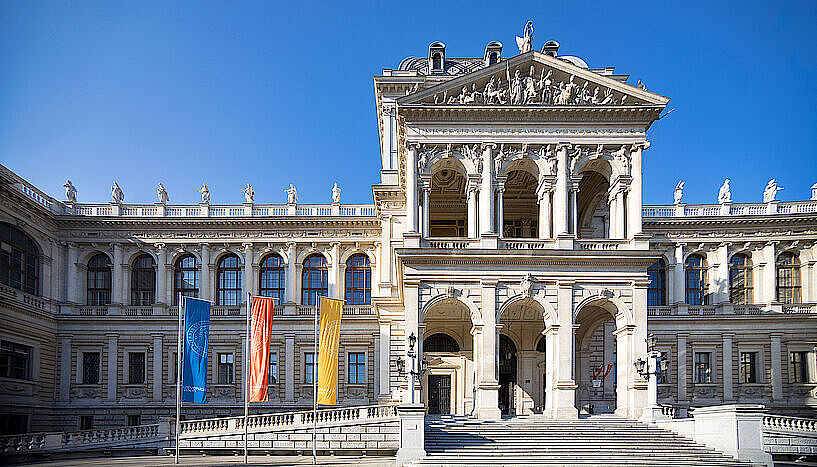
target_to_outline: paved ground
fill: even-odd
[[[99,466],[130,467],[169,467],[174,465],[174,456],[140,456],[136,457],[95,457],[72,459],[62,459],[24,464],[39,467],[76,467]],[[360,465],[374,467],[395,467],[394,457],[327,456],[318,456],[318,465],[344,466],[349,465]],[[180,457],[180,464],[187,466],[230,466],[243,465],[243,456],[198,456],[188,455]],[[248,465],[263,466],[301,466],[312,465],[312,457],[292,456],[254,456],[250,455]]]

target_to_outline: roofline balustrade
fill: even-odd
[[[740,203],[702,204],[690,205],[682,203],[675,205],[645,205],[642,209],[642,217],[647,218],[689,218],[722,216],[726,217],[801,214],[817,213],[817,199],[808,201],[774,201],[766,203]]]

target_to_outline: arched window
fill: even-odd
[[[685,287],[686,303],[689,305],[708,305],[708,291],[707,268],[705,259],[701,255],[693,254],[687,258],[685,266]]]
[[[87,305],[101,306],[110,304],[111,296],[111,263],[107,255],[101,253],[92,257],[88,263],[87,272]]]
[[[424,339],[423,344],[423,352],[459,352],[460,349],[458,344],[454,338],[444,333],[436,333]]]
[[[778,258],[776,263],[777,277],[777,282],[776,286],[777,292],[777,301],[781,303],[800,303],[801,297],[801,290],[800,263],[798,258],[793,252],[783,252]]]
[[[216,305],[227,306],[235,306],[241,304],[241,260],[234,254],[230,254],[221,258],[217,266],[217,286]]]
[[[8,224],[2,223],[0,227],[0,283],[34,295],[39,295],[39,250],[34,242],[22,231]]]
[[[748,304],[753,303],[753,287],[752,262],[748,255],[744,254],[735,254],[730,261],[729,270],[729,279],[730,301],[735,304]]]
[[[647,268],[648,278],[650,282],[648,289],[648,306],[661,306],[666,305],[666,265],[663,259],[660,259]]]
[[[345,281],[345,300],[348,305],[371,305],[371,268],[369,258],[364,254],[357,253],[350,257],[346,262]]]
[[[276,306],[284,301],[285,295],[285,269],[283,260],[279,254],[270,254],[261,261],[259,269],[260,276],[259,291],[260,296],[269,297],[278,299]]]
[[[325,257],[319,254],[314,254],[307,257],[303,264],[302,279],[302,290],[301,305],[316,305],[316,295],[324,296],[328,296],[328,277],[327,262]]]
[[[174,304],[178,304],[178,299],[179,295],[190,297],[199,297],[199,265],[196,257],[191,254],[187,254],[177,259],[174,269],[174,293],[173,300]]]
[[[145,254],[141,254],[133,261],[131,271],[131,305],[136,306],[148,306],[153,304],[155,300],[155,281],[156,275],[155,264],[152,256]]]

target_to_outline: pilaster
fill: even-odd
[[[642,233],[642,198],[643,194],[642,182],[643,178],[642,167],[642,163],[643,151],[650,147],[650,143],[646,141],[645,142],[634,144],[630,153],[631,176],[630,193],[628,197],[628,228],[629,236],[632,237]]]
[[[497,326],[495,305],[496,299],[496,281],[483,280],[481,284],[482,296],[482,307],[483,329],[482,335],[481,378],[478,389],[479,406],[478,411],[478,417],[483,420],[501,420],[501,412],[498,406],[498,398],[499,386],[496,376],[497,350]]]
[[[722,336],[722,355],[723,377],[723,387],[724,401],[725,403],[734,402],[733,381],[733,340],[734,334],[730,333],[724,333]]]
[[[677,340],[676,359],[677,357],[677,403],[683,403],[687,401],[687,340],[688,334],[679,334],[676,336]]]
[[[479,222],[479,226],[480,234],[489,234],[494,232],[493,219],[494,212],[493,187],[494,180],[493,167],[493,152],[496,147],[495,143],[482,143],[482,159],[483,165],[481,185],[479,196],[479,209],[480,213]]]
[[[112,294],[111,305],[123,305],[123,291],[122,256],[122,249],[120,243],[113,243],[113,254],[112,277]]]
[[[294,402],[295,400],[294,394],[295,382],[294,380],[295,376],[295,349],[294,351],[295,334],[285,334],[285,341],[285,401],[288,402]]]
[[[772,333],[770,336],[771,343],[770,350],[771,368],[772,390],[772,398],[775,402],[781,400],[783,396],[782,360],[783,356],[781,343],[782,334],[778,333]]]
[[[390,372],[390,355],[391,333],[391,324],[388,322],[379,322],[379,364],[378,368],[379,390],[378,399],[388,399],[391,397]]]
[[[108,340],[107,365],[107,400],[112,401],[118,400],[117,399],[118,367],[119,365],[118,352],[118,334],[107,334]]]
[[[163,334],[156,334],[152,334],[153,340],[153,350],[152,354],[153,358],[152,373],[152,397],[154,401],[163,401],[163,367],[162,363],[163,351]]]
[[[204,243],[199,244],[201,251],[201,269],[199,281],[200,288],[199,291],[199,296],[204,300],[210,300],[211,296],[210,285],[210,251],[209,244]]]
[[[408,232],[414,233],[418,232],[417,214],[418,206],[417,183],[417,152],[419,149],[419,143],[408,143],[408,148],[406,162],[406,206],[407,226]]]

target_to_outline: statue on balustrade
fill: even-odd
[[[254,198],[255,194],[254,190],[251,185],[247,183],[246,187],[241,190],[244,194],[246,204],[247,203],[254,203]]]
[[[336,182],[335,181],[332,191],[332,201],[335,205],[336,204],[340,203],[341,190],[338,186]]]
[[[675,188],[674,193],[674,204],[679,204],[682,200],[684,184],[685,183],[682,179],[682,181],[679,181]]]
[[[199,190],[195,190],[200,193],[201,193],[201,203],[204,204],[209,204],[210,200],[210,193],[209,189],[206,184],[207,183],[203,183],[203,187]]]
[[[763,197],[763,202],[766,203],[773,201],[775,201],[776,197],[776,193],[780,190],[784,189],[783,187],[779,187],[776,183],[775,179],[771,179],[768,183],[764,190]]]
[[[157,193],[158,199],[160,204],[166,204],[169,200],[168,192],[165,188],[162,183],[159,183],[157,189]]]
[[[297,202],[297,191],[293,184],[290,184],[289,188],[284,190],[287,194],[287,204],[296,204]]]
[[[121,204],[124,200],[124,194],[122,190],[119,186],[115,180],[111,188],[111,203],[116,204]]]
[[[76,203],[77,199],[77,190],[69,179],[63,186],[65,188],[65,192],[66,200],[72,203]]]
[[[718,203],[731,203],[730,179],[726,178],[719,190],[718,197]]]

